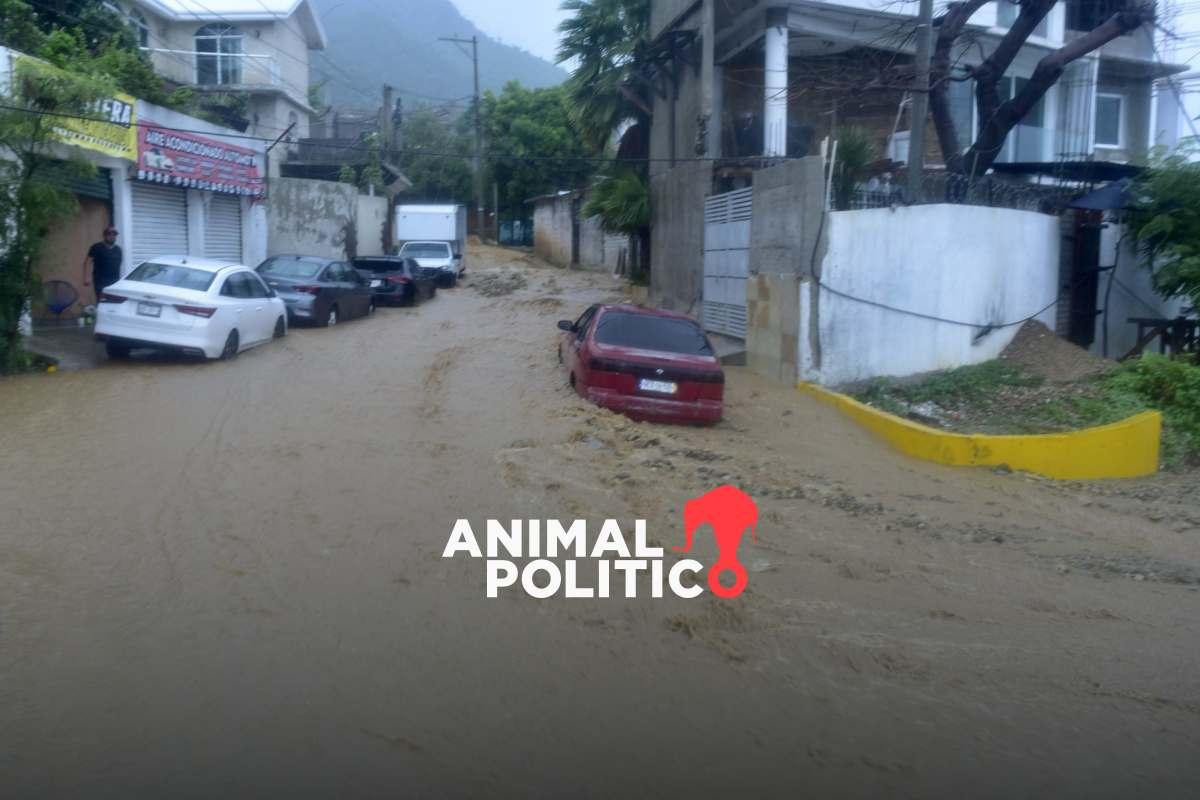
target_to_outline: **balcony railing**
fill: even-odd
[[[273,55],[245,53],[220,53],[173,49],[142,47],[143,51],[153,54],[162,54],[168,61],[178,63],[180,71],[186,68],[186,81],[197,86],[228,87],[283,87],[283,82],[278,61]]]

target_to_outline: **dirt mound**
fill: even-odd
[[[1058,336],[1041,322],[1029,321],[1022,326],[1013,340],[1000,356],[1000,360],[1027,372],[1053,382],[1070,382],[1097,375],[1115,366],[1115,362],[1096,356]]]
[[[485,296],[492,297],[507,295],[526,287],[528,282],[526,278],[522,273],[514,271],[491,272],[478,275],[471,283],[472,287]]]

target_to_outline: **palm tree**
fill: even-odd
[[[573,14],[559,25],[561,37],[558,53],[559,62],[574,61],[574,67],[566,85],[572,108],[572,119],[584,141],[598,152],[604,150],[615,130],[626,120],[633,119],[647,127],[649,119],[649,105],[636,87],[647,43],[650,13],[650,0],[564,0],[560,8]]]

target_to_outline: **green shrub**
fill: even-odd
[[[1164,458],[1168,463],[1193,462],[1200,458],[1200,367],[1161,355],[1147,354],[1136,360],[1128,362],[1110,374],[1106,380],[1106,387],[1110,393],[1137,397],[1150,407],[1160,410],[1164,418]]]

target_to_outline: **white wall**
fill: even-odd
[[[1031,315],[1056,300],[1059,246],[1058,218],[1033,212],[975,206],[926,205],[922,206],[829,213],[825,233],[828,248],[821,266],[821,282],[831,289],[893,307],[947,319],[983,324],[1005,324]],[[923,319],[839,297],[822,288],[814,304],[811,285],[802,288],[798,366],[801,379],[833,385],[880,376],[903,376],[986,361],[995,358],[1016,334],[1017,326],[996,330],[974,342],[978,329]],[[1056,309],[1052,304],[1037,317],[1052,328]]]
[[[1094,341],[1089,349],[1095,354],[1118,359],[1126,355],[1137,342],[1137,326],[1129,322],[1130,317],[1155,318],[1173,318],[1180,315],[1188,303],[1179,298],[1165,299],[1153,289],[1151,273],[1128,236],[1126,227],[1110,220],[1101,232],[1100,253],[1100,265],[1104,267],[1116,265],[1114,272],[1101,272],[1097,294],[1097,309],[1103,313],[1097,315]],[[1107,353],[1104,338],[1106,327],[1108,332]],[[1157,344],[1147,349],[1157,353]]]
[[[384,254],[383,234],[388,215],[389,203],[386,197],[359,195],[357,199],[356,222],[356,234],[357,256],[372,256]]]

